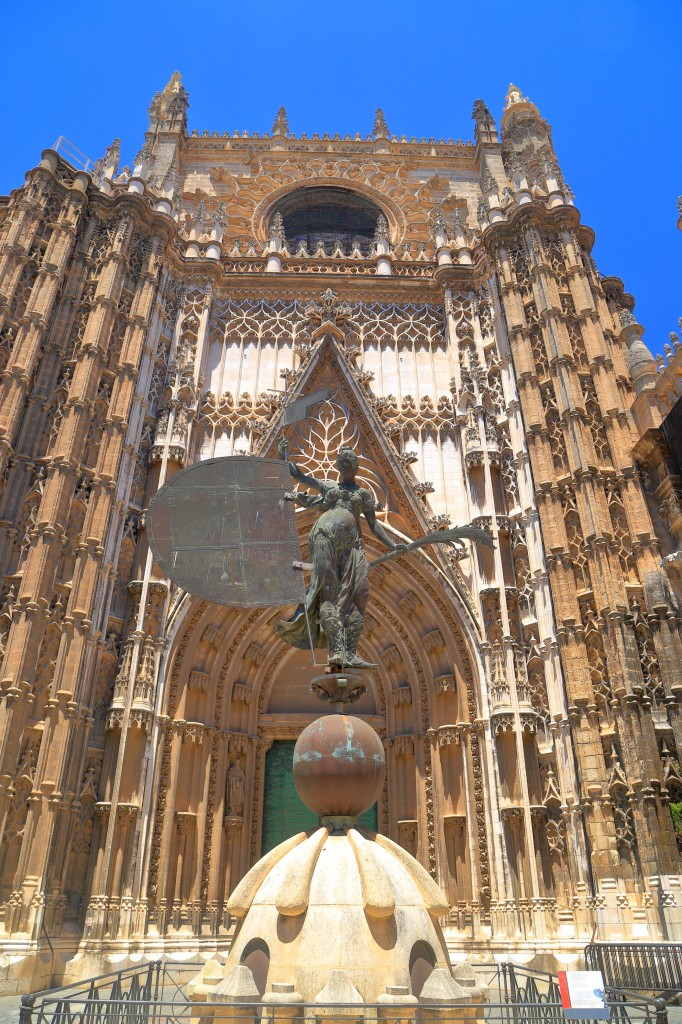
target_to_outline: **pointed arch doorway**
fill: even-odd
[[[149,894],[165,929],[167,906],[194,907],[198,901],[219,909],[239,881],[268,848],[316,822],[302,819],[293,797],[290,748],[305,727],[329,709],[310,692],[311,678],[322,673],[322,664],[312,665],[311,653],[287,647],[274,632],[275,622],[293,610],[266,608],[239,610],[187,598],[175,619],[163,706],[164,727],[158,750],[154,819],[149,838]],[[490,898],[492,875],[489,851],[490,813],[497,796],[487,777],[492,772],[482,717],[482,666],[476,652],[481,633],[440,551],[398,559],[371,571],[371,597],[358,653],[379,667],[368,679],[368,692],[349,710],[369,723],[386,743],[387,781],[377,807],[377,830],[402,845],[439,881],[452,904],[473,907]],[[367,417],[356,447],[369,452],[365,481],[386,503],[386,521],[404,536],[417,536],[427,529],[408,489],[399,485],[405,470],[392,462],[391,448],[381,453]],[[321,473],[336,447],[333,416],[318,419],[325,443],[319,445]],[[305,537],[315,515],[305,508],[298,513],[302,558],[307,556]],[[368,530],[363,537],[370,562],[383,552]],[[230,791],[230,769],[242,776],[237,795]],[[181,878],[176,871],[181,849],[190,849]],[[347,422],[362,422],[363,408],[359,406]],[[334,401],[356,399],[348,380],[348,392]],[[303,439],[296,445],[304,452],[316,447]],[[322,344],[322,354],[332,360],[334,348]]]
[[[317,827],[321,820],[304,806],[296,791],[293,778],[293,753],[297,736],[311,722],[322,715],[331,713],[331,709],[310,692],[310,680],[321,673],[321,667],[311,665],[310,652],[295,650],[280,668],[268,693],[264,695],[263,710],[259,718],[259,730],[264,740],[265,754],[261,808],[261,856],[297,832]],[[377,709],[377,700],[371,681],[367,691],[359,701],[347,707],[347,713],[360,717],[369,722],[381,735],[385,733],[385,718]],[[360,817],[359,824],[377,832],[380,820],[379,810],[376,804]]]

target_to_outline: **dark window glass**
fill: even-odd
[[[381,211],[365,198],[353,192],[338,188],[311,187],[296,190],[285,197],[278,205],[275,212],[280,213],[283,219],[285,234],[289,251],[294,253],[302,241],[311,255],[318,249],[320,241],[324,244],[326,253],[330,255],[339,246],[346,256],[356,247],[366,256],[370,251]]]

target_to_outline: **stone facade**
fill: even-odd
[[[294,738],[321,710],[309,691],[310,655],[284,646],[271,631],[280,609],[240,610],[210,605],[170,586],[154,565],[145,536],[145,510],[158,487],[194,460],[241,453],[274,456],[285,398],[332,386],[332,396],[289,429],[291,449],[304,470],[327,474],[342,443],[362,452],[360,476],[384,507],[380,519],[398,540],[469,521],[491,532],[496,550],[427,549],[376,569],[362,651],[380,666],[357,710],[385,741],[389,775],[379,808],[379,829],[413,853],[443,888],[451,907],[444,929],[454,957],[506,951],[525,959],[555,950],[568,963],[591,938],[682,939],[679,839],[672,823],[682,801],[681,645],[675,559],[665,559],[682,541],[682,490],[657,440],[663,375],[649,356],[620,281],[598,275],[589,253],[593,242],[558,167],[548,124],[514,86],[509,89],[500,132],[482,100],[474,105],[475,143],[392,136],[379,110],[370,136],[293,137],[282,109],[267,135],[187,132],[187,94],[177,73],[150,106],[149,129],[133,169],[118,170],[118,141],[88,173],[50,150],[0,208],[0,682],[0,854],[2,977],[7,992],[100,972],[128,957],[226,950],[234,924],[225,909],[229,894],[260,854],[266,752],[274,741]],[[352,227],[333,238],[313,209],[308,234],[288,239],[287,230],[314,194]],[[226,773],[237,760],[244,777],[239,800],[231,796]],[[370,217],[374,234],[353,239],[348,231]],[[304,509],[299,514],[303,540],[312,520]],[[381,552],[368,534],[369,557]]]

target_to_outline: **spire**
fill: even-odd
[[[624,306],[619,309],[619,317],[621,328],[621,338],[625,343],[627,347],[625,358],[626,364],[631,377],[636,396],[643,391],[655,388],[657,377],[656,364],[650,351],[642,339],[644,329],[637,322],[630,308]]]
[[[168,94],[175,95],[181,95],[188,96],[182,84],[182,77],[180,72],[176,70],[173,73],[163,91],[164,95]]]
[[[441,206],[436,206],[433,211],[432,233],[438,246],[442,246],[447,244],[449,234],[447,225],[444,218]],[[442,235],[442,240],[438,237]]]
[[[121,140],[117,136],[107,149],[104,156],[104,161],[105,169],[110,163],[113,167],[112,174],[114,174],[118,168],[120,157]]]
[[[519,88],[515,84],[510,83],[505,99],[502,121],[503,134],[505,129],[518,120],[534,120],[543,124],[538,108],[531,102],[529,98],[524,96]]]
[[[211,224],[216,231],[223,231],[227,225],[227,216],[225,206],[223,203],[219,203],[212,215],[211,220]]]
[[[488,108],[482,99],[477,99],[474,103],[472,113],[472,117],[475,122],[475,134],[477,143],[498,142],[498,136],[495,122]]]
[[[503,146],[502,155],[506,173],[513,183],[518,197],[519,191],[529,198],[535,189],[547,195],[550,205],[562,205],[574,197],[566,185],[554,151],[550,126],[542,117],[537,107],[512,82],[507,92],[501,125]]]
[[[189,106],[189,99],[188,94],[183,85],[180,72],[175,71],[162,91],[155,94],[149,108],[149,128],[150,132],[167,131],[183,131],[186,127],[186,113]]]
[[[149,125],[149,130],[155,130],[158,124],[158,120],[162,109],[162,92],[157,92],[153,97],[148,109]]]
[[[387,219],[383,214],[379,214],[376,224],[374,235],[374,243],[389,243],[389,229]]]
[[[97,160],[93,168],[92,175],[93,180],[96,184],[100,185],[103,179],[113,179],[116,175],[118,168],[120,157],[120,139],[116,138],[106,149],[102,157]]]
[[[139,166],[148,164],[152,156],[153,144],[153,138],[147,136],[144,141],[143,145],[134,159],[134,166],[137,170]],[[139,173],[136,169],[136,173]]]
[[[271,220],[268,235],[270,241],[277,239],[283,244],[285,243],[285,230],[282,216],[280,212],[276,212],[273,216]]]
[[[383,110],[381,108],[377,108],[374,119],[373,128],[373,134],[376,140],[377,139],[381,138],[388,139],[390,134]]]
[[[524,98],[520,90],[511,82],[505,99],[505,111],[509,109],[512,106],[516,104],[529,102],[527,98]]]
[[[289,127],[287,111],[284,106],[280,106],[272,127],[272,135],[283,135],[285,136],[289,134]]]

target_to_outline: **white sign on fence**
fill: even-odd
[[[564,1016],[567,1020],[596,1019],[609,1019],[609,1009],[605,1002],[603,974],[599,971],[559,971],[558,976]]]

